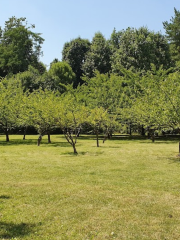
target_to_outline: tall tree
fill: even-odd
[[[7,22],[6,20],[4,29],[1,28],[0,39],[0,68],[2,76],[4,76],[10,73],[16,74],[16,73],[24,71],[28,69],[28,65],[31,65],[35,67],[40,68],[39,63],[39,57],[41,53],[41,46],[44,40],[39,33],[35,33],[31,30],[35,28],[35,25],[28,26],[27,21],[26,23],[26,18],[21,18],[11,17]]]
[[[62,55],[62,60],[68,62],[76,76],[76,80],[73,85],[75,88],[79,85],[77,84],[82,84],[83,82],[81,78],[84,73],[83,69],[82,68],[83,62],[84,64],[86,54],[90,47],[90,43],[89,40],[83,39],[79,38],[74,39],[69,42],[65,43],[63,48]]]
[[[166,32],[167,37],[170,43],[171,48],[171,52],[175,60],[176,60],[180,61],[180,11],[178,11],[175,7],[174,10],[174,17],[171,18],[169,23],[168,21],[163,22],[163,25]]]
[[[162,64],[166,70],[168,68],[173,65],[169,49],[169,45],[166,38],[160,32],[156,33],[149,31],[146,27],[142,27],[138,29],[128,28],[119,32],[113,31],[110,41],[111,48],[113,53],[111,58],[112,66],[112,71],[119,74],[119,69],[122,66],[127,69],[132,69],[138,71],[144,72],[151,69],[151,64],[155,64],[159,68]]]
[[[110,60],[111,50],[107,40],[105,38],[102,34],[103,33],[97,32],[99,33],[96,33],[92,40],[91,44],[90,49],[86,55],[85,61],[83,64],[83,70],[85,74],[86,75],[91,78],[92,76],[93,78],[94,74],[95,70],[96,70],[103,74],[108,73],[111,69],[111,65]]]

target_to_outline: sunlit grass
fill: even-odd
[[[73,239],[82,240],[95,239],[99,240],[110,239],[172,239],[180,239],[180,162],[177,156],[178,145],[177,141],[163,140],[153,143],[149,140],[139,139],[115,138],[104,143],[100,142],[100,147],[96,148],[96,141],[94,137],[81,136],[78,140],[77,147],[78,155],[73,155],[73,149],[62,136],[52,136],[52,144],[47,144],[47,137],[44,137],[40,147],[36,147],[37,136],[28,136],[24,142],[21,136],[10,136],[10,142],[6,144],[4,135],[0,137],[0,239],[57,240]]]

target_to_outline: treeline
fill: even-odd
[[[63,93],[42,88],[32,91],[24,91],[19,75],[14,78],[4,78],[0,84],[0,122],[2,129],[6,135],[6,140],[9,141],[8,131],[14,128],[25,129],[29,127],[34,127],[39,134],[38,143],[39,146],[43,135],[48,134],[50,143],[50,132],[56,128],[60,128],[68,142],[72,145],[75,154],[77,153],[76,146],[77,138],[81,130],[86,133],[92,132],[96,135],[97,143],[99,147],[99,134],[103,132],[105,139],[110,138],[114,132],[125,132],[127,128],[142,134],[149,133],[153,141],[156,133],[171,130],[178,130],[180,122],[180,74],[178,71],[169,73],[173,69],[165,70],[161,69],[157,70],[153,65],[152,69],[142,76],[142,73],[133,73],[131,70],[121,69],[122,77],[115,74],[101,74],[97,71],[91,79],[84,77],[83,79],[85,83],[75,89],[70,85],[63,85],[67,90]]]
[[[99,146],[99,134],[104,133],[105,139],[112,136],[113,132],[126,130],[149,134],[154,142],[155,133],[170,131],[179,131],[180,113],[180,75],[179,71],[180,61],[180,12],[174,9],[175,16],[168,22],[163,23],[167,35],[150,31],[144,27],[137,29],[130,28],[119,31],[113,30],[110,39],[106,40],[101,33],[96,33],[91,42],[85,39],[78,38],[64,44],[62,55],[62,62],[54,58],[48,71],[39,60],[41,52],[41,46],[44,40],[39,34],[32,31],[34,25],[28,26],[25,18],[18,19],[13,17],[6,22],[4,29],[0,28],[0,74],[1,78],[0,87],[0,127],[6,135],[6,140],[9,141],[9,133],[11,129],[16,128],[26,129],[33,126],[39,134],[38,146],[44,134],[48,134],[48,139],[50,143],[50,132],[56,128],[60,128],[68,142],[72,145],[75,154],[77,153],[76,146],[77,138],[81,130],[87,133],[92,132],[96,134],[97,146]]]

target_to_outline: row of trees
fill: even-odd
[[[77,137],[84,125],[89,125],[92,131],[94,131],[97,137],[97,146],[99,146],[99,140],[98,136],[100,130],[106,132],[110,122],[112,122],[112,116],[109,115],[107,109],[87,103],[90,101],[84,101],[85,92],[79,89],[75,91],[70,84],[68,87],[68,91],[63,94],[46,89],[39,89],[32,92],[24,92],[20,79],[13,79],[3,79],[0,84],[0,125],[6,136],[6,141],[9,141],[9,131],[14,128],[20,128],[25,130],[29,127],[34,127],[39,134],[38,143],[39,146],[43,135],[48,134],[48,140],[50,143],[50,132],[55,128],[60,128],[68,142],[72,145],[75,154],[77,153],[76,146]]]
[[[167,36],[149,31],[147,28],[134,29],[130,28],[118,32],[114,29],[110,39],[106,40],[101,33],[96,33],[92,42],[79,38],[73,40],[65,44],[62,52],[63,58],[61,62],[54,58],[48,71],[39,60],[43,40],[39,34],[32,32],[34,25],[28,26],[25,18],[16,19],[14,16],[5,23],[5,28],[0,30],[0,74],[2,78],[0,84],[0,125],[6,136],[6,140],[9,141],[9,131],[15,127],[26,129],[31,125],[39,132],[38,146],[44,134],[48,134],[48,139],[50,143],[50,132],[55,128],[60,128],[76,153],[76,143],[80,130],[87,132],[92,131],[96,134],[97,146],[99,146],[99,133],[104,133],[105,137],[110,137],[114,131],[122,131],[127,128],[131,130],[149,133],[154,141],[155,132],[160,131],[179,129],[179,88],[180,36],[180,12],[175,9],[175,17],[168,22],[163,22]]]
[[[0,84],[0,125],[6,135],[6,140],[9,141],[9,130],[19,127],[23,129],[32,126],[39,132],[38,144],[39,146],[43,135],[47,134],[50,143],[50,132],[55,128],[60,128],[68,142],[72,145],[75,154],[77,153],[76,146],[77,138],[81,130],[87,133],[92,132],[96,135],[97,143],[99,147],[99,134],[104,133],[105,138],[112,136],[113,132],[118,131],[124,131],[127,127],[138,131],[140,129],[150,134],[153,141],[156,132],[179,129],[180,119],[180,100],[179,96],[180,92],[180,74],[178,71],[171,73],[172,69],[164,70],[161,67],[158,71],[153,64],[152,69],[142,76],[141,73],[135,73],[129,70],[121,69],[122,76],[103,74],[96,72],[93,78],[84,77],[84,84],[75,89],[71,85],[67,85],[64,93],[47,89],[39,89],[32,92],[28,91],[24,91],[21,81],[18,77],[9,79],[3,79]]]

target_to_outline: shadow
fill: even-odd
[[[61,153],[61,155],[72,156],[76,156],[80,155],[78,151],[78,153],[74,153],[73,151],[71,152],[67,152]]]
[[[76,139],[89,140],[96,140],[96,136],[94,135],[81,135]],[[103,138],[103,136],[99,136],[99,138]]]
[[[37,146],[37,141],[38,137],[37,139],[28,139],[24,140],[18,139],[13,139],[8,142],[4,141],[0,141],[0,146],[9,146],[13,145],[11,146],[22,145],[32,145]],[[67,142],[54,142],[48,143],[48,141],[44,138],[41,143],[40,146],[46,146],[63,147],[68,147],[71,145]]]
[[[11,138],[9,142],[7,142],[4,140],[5,141],[0,141],[0,146],[4,146],[19,145],[37,145],[37,139],[30,139],[26,140],[16,139],[12,139],[11,141]]]
[[[0,195],[0,199],[10,199],[10,196],[6,195]]]
[[[50,142],[52,143],[48,144],[49,145],[56,147],[71,147],[71,145],[67,142]],[[46,143],[42,143],[42,145],[45,144],[43,145],[48,145]]]
[[[9,223],[0,221],[0,239],[6,239],[18,237],[22,237],[26,235],[30,234],[35,226],[36,225],[24,223],[17,224],[13,223]]]
[[[141,142],[139,143],[147,143],[152,144],[150,143],[158,144],[165,143],[169,144],[173,142],[178,142],[180,141],[180,137],[179,135],[173,136],[175,135],[167,136],[156,136],[155,139],[154,143],[153,141],[146,136],[134,135],[114,135],[111,139],[107,139],[109,140],[112,141],[110,140],[130,141],[137,140]]]
[[[180,137],[179,136],[167,137],[159,136],[161,137],[156,137],[154,142],[153,143],[151,139],[145,139],[144,141],[140,141],[140,143],[148,143],[152,144],[151,143],[155,144],[159,144],[166,143],[164,144],[178,143],[180,141]]]
[[[92,151],[94,152],[82,151],[81,151],[76,154],[72,151],[73,152],[65,152],[61,153],[61,155],[68,156],[73,156],[71,157],[76,156],[82,156],[86,155],[91,156],[96,156],[100,155],[104,153],[104,151],[100,151],[96,152]]]
[[[169,164],[176,163],[180,164],[180,157],[178,153],[176,156],[169,158],[168,157],[169,163]]]
[[[140,143],[149,143],[149,144],[153,143],[150,139],[146,136],[136,135],[128,135],[116,134],[118,135],[113,135],[110,139],[106,139],[105,143],[109,141],[115,141],[113,140],[124,141],[140,141]],[[0,140],[0,146],[20,145],[37,145],[37,144],[38,134],[36,139],[34,136],[32,139],[25,139],[27,140],[19,139],[11,139],[11,135],[9,135],[10,139],[9,143],[5,141],[5,137],[1,142]],[[166,143],[169,144],[173,142],[177,142],[180,141],[180,136],[178,135],[168,135],[164,136],[157,136],[155,137],[155,141],[154,143]],[[41,145],[47,146],[62,147],[69,147],[69,143],[65,141],[61,141],[48,143],[47,140],[46,135],[44,135],[42,140]],[[96,136],[94,135],[80,135],[77,140],[89,140],[96,141]],[[103,135],[99,135],[99,141],[103,141],[104,140],[104,136]],[[59,138],[62,140],[62,136],[64,135],[59,135]],[[30,135],[25,136],[28,138]],[[58,138],[58,136],[55,137]]]

